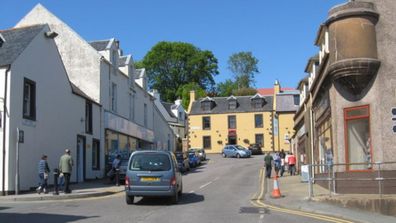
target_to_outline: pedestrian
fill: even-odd
[[[65,154],[61,156],[59,164],[59,172],[63,174],[65,186],[64,189],[64,194],[71,193],[71,189],[69,187],[71,174],[72,172],[73,160],[70,154],[72,152],[68,149],[66,149],[65,152]]]
[[[285,171],[285,159],[286,155],[283,149],[282,149],[280,153],[279,154],[279,155],[281,159],[281,166],[280,171],[280,175],[282,178]]]
[[[288,158],[288,162],[290,173],[290,175],[295,175],[295,171],[296,171],[295,169],[296,159],[295,155],[292,153],[291,153]]]
[[[272,166],[273,158],[270,154],[269,151],[264,158],[264,160],[266,171],[266,176],[267,178],[271,178]]]
[[[41,159],[38,164],[38,168],[39,182],[39,186],[36,190],[39,195],[42,191],[43,192],[46,194],[48,193],[48,188],[47,190],[48,182],[48,178],[50,170],[47,160],[47,155],[42,155]]]
[[[113,181],[115,177],[116,185],[117,186],[119,186],[119,174],[121,162],[121,155],[118,154],[114,160],[113,159],[112,165],[112,169],[114,174],[113,175],[111,179]]]
[[[279,176],[279,172],[281,168],[281,159],[279,155],[279,153],[275,153],[274,158],[273,156],[274,162],[274,167],[276,175],[277,178]]]

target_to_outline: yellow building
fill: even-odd
[[[274,88],[273,95],[263,95],[257,94],[253,96],[208,97],[195,100],[195,94],[192,90],[190,94],[190,104],[188,109],[189,117],[188,130],[189,128],[189,148],[205,148],[207,153],[220,153],[225,145],[230,144],[238,144],[247,147],[251,144],[260,144],[263,151],[278,151],[281,149],[288,151],[290,147],[289,139],[292,134],[294,124],[293,120],[294,114],[298,107],[299,102],[295,100],[295,96],[294,92],[289,93],[285,92],[281,92],[279,84],[276,82]],[[298,98],[299,92],[296,93]]]

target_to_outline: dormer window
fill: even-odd
[[[257,94],[251,98],[251,106],[254,108],[262,108],[264,105],[265,100],[264,99],[260,94]]]
[[[201,101],[201,109],[204,111],[209,111],[214,107],[214,103],[213,99],[209,98],[211,97],[207,97]]]
[[[228,99],[227,97],[228,104],[228,108],[229,110],[233,110],[237,108],[237,101],[236,97],[232,96],[231,95]]]
[[[4,42],[5,42],[4,39],[3,40],[1,33],[0,35],[0,46],[1,48]]]
[[[117,64],[117,60],[118,62],[117,57],[117,52],[118,51],[114,50],[112,52],[112,57],[111,62],[113,65],[114,66],[118,65]]]

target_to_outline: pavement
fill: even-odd
[[[66,195],[63,191],[59,191],[59,195],[53,195],[54,188],[49,187],[49,193],[45,194],[43,193],[39,194],[34,191],[25,191],[18,195],[0,196],[0,202],[13,201],[42,201],[59,200],[78,199],[95,197],[108,196],[114,194],[119,193],[124,191],[124,185],[116,186],[103,180],[93,180],[88,182],[70,184],[70,188],[72,189],[72,193]]]
[[[330,196],[328,190],[316,184],[313,185],[314,196],[309,200],[308,192],[309,184],[301,181],[301,176],[285,176],[278,179],[278,183],[281,194],[281,198],[272,198],[271,194],[274,186],[273,179],[269,179],[265,178],[264,183],[268,189],[265,190],[264,203],[284,208],[303,211],[320,214],[328,215],[344,219],[353,219],[352,222],[359,221],[357,222],[368,223],[376,222],[387,223],[396,222],[396,195],[388,195],[381,198],[377,195],[365,195],[355,194],[333,195]]]

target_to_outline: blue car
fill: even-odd
[[[246,148],[239,145],[228,145],[224,147],[222,151],[222,155],[224,158],[227,157],[234,157],[239,158],[243,157],[248,158],[251,156],[251,151],[247,149]]]
[[[197,151],[189,151],[188,154],[189,163],[190,167],[198,167],[196,166],[200,165],[201,161],[200,159]]]

